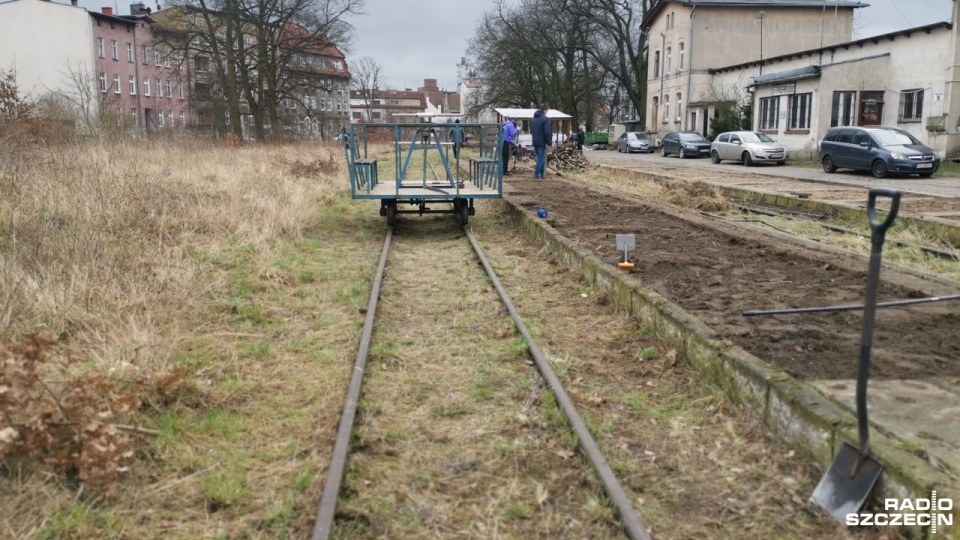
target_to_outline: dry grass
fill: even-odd
[[[233,148],[201,141],[180,143],[88,144],[5,156],[0,165],[0,312],[4,341],[14,341],[31,331],[46,330],[59,337],[62,352],[83,359],[68,370],[44,373],[51,386],[85,372],[105,373],[115,380],[132,382],[175,367],[187,373],[183,384],[165,400],[144,389],[144,406],[128,421],[160,432],[136,444],[137,460],[110,493],[88,488],[32,459],[0,464],[0,535],[19,538],[170,537],[250,536],[275,539],[310,520],[318,472],[327,459],[316,437],[334,425],[346,369],[337,361],[350,356],[370,268],[377,262],[366,241],[379,233],[379,219],[344,196],[345,174],[300,177],[276,164],[325,159],[330,151],[300,145]]]

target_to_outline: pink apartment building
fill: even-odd
[[[97,94],[101,112],[116,114],[118,123],[131,126],[142,132],[153,133],[163,130],[180,130],[190,124],[188,67],[179,54],[172,52],[153,31],[153,19],[134,4],[131,15],[125,16],[114,15],[113,8],[103,7],[100,13],[90,12],[93,30],[93,52]]]

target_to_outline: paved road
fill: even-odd
[[[689,159],[682,160],[674,156],[662,157],[657,154],[623,154],[612,151],[585,151],[585,156],[592,162],[601,164],[640,170],[647,172],[671,172],[676,174],[677,170],[686,167],[695,170],[707,170],[717,173],[734,175],[741,178],[747,175],[766,176],[776,176],[807,181],[869,188],[874,187],[888,187],[902,192],[935,197],[960,198],[960,177],[936,177],[930,178],[908,177],[896,177],[877,179],[868,174],[849,171],[839,171],[833,174],[829,174],[818,168],[768,165],[745,167],[739,163],[729,162],[714,164],[707,158]]]

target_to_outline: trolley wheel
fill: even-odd
[[[461,226],[467,225],[469,213],[468,205],[466,199],[454,199],[454,210],[457,216],[458,221]]]
[[[386,212],[387,222],[390,227],[395,226],[397,217],[397,205],[396,201],[390,201],[386,203]]]

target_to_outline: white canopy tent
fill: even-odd
[[[495,108],[498,123],[502,123],[507,119],[519,121],[518,126],[522,133],[529,133],[530,127],[530,122],[533,118],[535,113],[538,109],[532,108],[528,109],[514,108]],[[572,116],[561,111],[553,109],[547,109],[547,116],[551,121],[551,126],[553,130],[555,142],[564,142],[572,129]],[[559,133],[564,135],[558,138]]]

